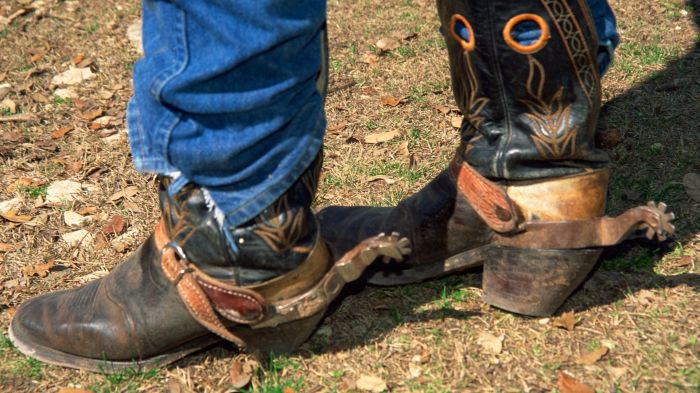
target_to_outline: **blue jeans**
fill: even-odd
[[[128,108],[129,138],[135,166],[140,171],[172,175],[178,178],[173,187],[180,187],[189,181],[199,184],[208,192],[227,224],[235,227],[254,217],[286,191],[313,160],[321,147],[325,125],[322,95],[315,84],[322,64],[322,34],[325,18],[325,0],[286,1],[282,0],[231,1],[143,0],[143,41],[145,56],[134,66],[134,95]],[[601,44],[599,61],[602,72],[606,69],[619,39],[615,30],[615,19],[606,0],[589,0]],[[528,39],[525,30],[522,40]]]

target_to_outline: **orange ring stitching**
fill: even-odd
[[[462,16],[458,14],[454,14],[450,20],[450,33],[452,36],[460,45],[465,51],[473,51],[475,48],[475,39],[473,30],[469,22]],[[455,29],[456,21],[460,21],[467,29],[469,34],[469,41],[464,40],[463,38],[456,34]]]
[[[531,54],[540,50],[546,43],[550,36],[549,26],[543,18],[536,14],[526,13],[517,15],[510,19],[506,24],[503,30],[503,38],[508,45],[514,50],[522,54]],[[522,45],[514,40],[511,35],[511,32],[514,26],[523,21],[527,21],[528,20],[533,21],[537,24],[541,31],[541,34],[537,41],[529,45]]]

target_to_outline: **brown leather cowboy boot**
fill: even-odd
[[[636,207],[615,218],[604,217],[609,172],[607,155],[593,145],[600,102],[600,87],[596,59],[598,46],[594,25],[584,0],[472,1],[438,0],[438,8],[448,49],[454,95],[464,117],[460,132],[462,141],[449,168],[414,195],[392,208],[356,207],[328,207],[319,213],[323,235],[336,255],[345,251],[357,239],[377,231],[400,231],[408,234],[414,251],[404,264],[372,268],[368,282],[380,285],[404,284],[428,279],[483,264],[484,301],[499,308],[528,315],[547,315],[553,313],[594,268],[602,247],[618,243],[636,229],[646,229],[648,238],[656,235],[662,240],[674,230],[664,204]],[[535,25],[541,33],[529,42],[517,42],[513,33]]]
[[[162,179],[160,189],[162,218],[155,231],[134,254],[105,277],[75,289],[46,294],[27,301],[18,309],[11,323],[9,334],[12,341],[22,353],[48,363],[96,371],[111,372],[130,367],[148,368],[165,365],[223,339],[229,340],[243,350],[280,353],[291,351],[308,338],[329,304],[337,295],[345,283],[358,278],[366,266],[379,256],[401,259],[408,251],[406,239],[381,235],[363,241],[334,264],[320,234],[317,220],[309,207],[315,191],[321,161],[320,157],[285,194],[251,221],[230,231],[232,239],[227,239],[200,187],[190,184],[172,195],[168,193],[169,178]]]

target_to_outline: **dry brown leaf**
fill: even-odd
[[[68,202],[72,201],[78,198],[78,197],[82,191],[82,185],[81,183],[69,180],[62,180],[51,183],[47,188],[46,203],[50,204]]]
[[[560,371],[557,383],[557,387],[558,387],[561,393],[595,393],[595,389],[588,385],[584,383],[578,381],[568,374],[564,372]]]
[[[418,34],[415,32],[407,30],[397,30],[399,31],[395,31],[392,35],[393,37],[399,40],[409,40],[413,38],[417,37]]]
[[[126,223],[124,218],[120,215],[114,215],[104,224],[102,228],[102,232],[109,234],[115,234],[117,235],[123,233],[126,227]]]
[[[408,141],[402,141],[398,146],[398,153],[400,156],[405,158],[409,158],[410,154]]]
[[[435,109],[444,115],[445,115],[451,112],[451,110],[448,106],[442,105],[432,105],[434,109]]]
[[[12,91],[11,86],[9,83],[2,83],[4,84],[0,85],[0,100],[2,100]]]
[[[574,311],[569,311],[564,313],[559,317],[552,319],[552,325],[555,327],[563,328],[569,331],[573,331],[576,324],[575,316]]]
[[[19,114],[4,116],[0,116],[0,122],[35,122],[40,120],[40,118],[34,114],[30,113],[23,113]]]
[[[51,138],[56,139],[58,139],[64,136],[68,133],[73,130],[73,126],[65,126],[67,127],[63,127],[56,130],[51,133]]]
[[[289,387],[286,387],[284,388],[282,393],[296,393],[296,392],[293,388]]]
[[[367,178],[367,182],[370,182],[383,181],[388,185],[396,183],[396,180],[388,176],[380,175],[375,175],[377,176],[372,176]]]
[[[100,109],[96,109],[94,110],[88,111],[80,113],[79,116],[81,118],[88,121],[91,121],[103,115],[104,114],[104,110]]]
[[[376,393],[380,393],[388,389],[386,382],[382,379],[378,377],[370,375],[362,375],[357,380],[355,384],[357,389],[368,391]]]
[[[348,124],[347,122],[341,122],[331,125],[330,124],[327,128],[327,132],[328,132],[332,134],[338,134],[338,133],[346,128]]]
[[[32,62],[36,62],[42,59],[45,55],[45,53],[44,52],[40,52],[31,56],[30,61]]]
[[[135,195],[139,192],[138,187],[134,186],[128,186],[122,190],[115,193],[108,199],[113,202],[114,202],[118,201],[123,198],[127,198],[131,197]]]
[[[10,252],[14,250],[15,249],[14,245],[7,243],[0,242],[0,252]]]
[[[454,116],[450,117],[450,122],[453,128],[460,128],[462,124],[463,118],[462,116]]]
[[[379,143],[386,142],[400,135],[399,131],[386,131],[388,132],[375,133],[365,136],[364,142],[370,144],[375,144]]]
[[[246,386],[250,383],[255,372],[259,365],[258,362],[252,359],[245,358],[243,359],[234,359],[232,362],[229,375],[231,383],[235,389],[240,389]]]
[[[88,206],[81,208],[78,212],[79,214],[84,215],[88,215],[93,214],[97,211],[97,207],[93,206]]]
[[[55,260],[51,259],[46,262],[47,263],[40,264],[33,266],[28,266],[23,269],[24,274],[29,277],[36,275],[42,278],[46,277],[49,273],[50,269],[55,266]]]
[[[8,98],[6,98],[0,102],[0,109],[9,111],[9,112],[13,114],[17,113],[17,107],[16,103],[12,100]]]
[[[6,220],[11,222],[18,223],[24,223],[28,222],[32,220],[32,216],[26,215],[17,215],[15,211],[13,210],[10,210],[0,213],[0,216]]]
[[[11,306],[7,308],[7,313],[10,318],[14,317],[14,316],[16,313],[16,307],[12,306]]]
[[[85,56],[83,53],[78,53],[77,55],[72,58],[72,62],[74,65],[78,65],[79,64],[84,60]]]
[[[58,393],[91,393],[91,391],[89,390],[84,389],[80,388],[72,388],[64,387],[59,389]]]
[[[383,37],[378,40],[375,44],[375,45],[379,50],[384,51],[390,51],[395,49],[399,47],[399,43],[397,39],[387,37]]]
[[[477,343],[483,348],[487,351],[493,354],[498,354],[502,352],[503,346],[503,342],[505,338],[505,335],[496,336],[487,332],[483,332],[479,334],[477,339]]]
[[[580,365],[591,365],[599,360],[609,352],[609,348],[605,346],[602,346],[597,349],[593,351],[587,353],[579,357],[575,362]]]
[[[401,102],[401,100],[390,95],[386,95],[388,96],[381,96],[380,100],[383,105],[393,107],[398,106]]]
[[[95,74],[88,68],[70,68],[62,73],[57,75],[52,78],[51,83],[53,85],[73,85],[78,84],[88,79],[92,78]]]
[[[36,102],[47,104],[50,102],[48,98],[42,94],[38,93],[33,93],[32,95],[31,93],[31,98]]]
[[[700,173],[689,173],[683,176],[683,184],[685,188],[686,193],[696,202],[700,202]]]
[[[377,64],[379,60],[379,56],[371,52],[365,52],[361,57],[360,61],[367,64],[371,65],[375,65]]]

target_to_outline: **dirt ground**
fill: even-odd
[[[257,370],[248,391],[271,392],[393,391],[398,392],[514,392],[595,391],[571,390],[557,382],[564,374],[601,392],[700,392],[700,201],[693,199],[689,173],[700,173],[700,5],[689,0],[611,0],[623,39],[614,66],[603,81],[604,97],[599,140],[612,156],[613,168],[607,211],[612,215],[650,200],[664,200],[676,214],[676,237],[664,243],[635,240],[606,251],[597,270],[557,314],[573,312],[573,330],[561,328],[571,316],[527,319],[482,304],[479,270],[430,282],[389,289],[349,286],[309,341],[293,356],[275,358]],[[140,16],[138,1],[3,0],[0,4],[0,201],[0,232],[0,391],[121,391],[214,392],[231,391],[230,364],[236,353],[230,345],[220,345],[153,372],[125,372],[113,375],[77,371],[44,365],[17,352],[7,338],[7,326],[18,304],[37,294],[76,286],[104,275],[145,239],[158,218],[155,178],[134,172],[126,139],[124,115],[131,88],[131,70],[139,54],[126,31]],[[331,0],[328,5],[331,80],[327,105],[326,159],[317,205],[392,205],[424,185],[448,163],[458,139],[445,50],[432,1]],[[378,132],[395,132],[387,142],[367,143]],[[77,74],[65,75],[72,66],[85,70]]]

